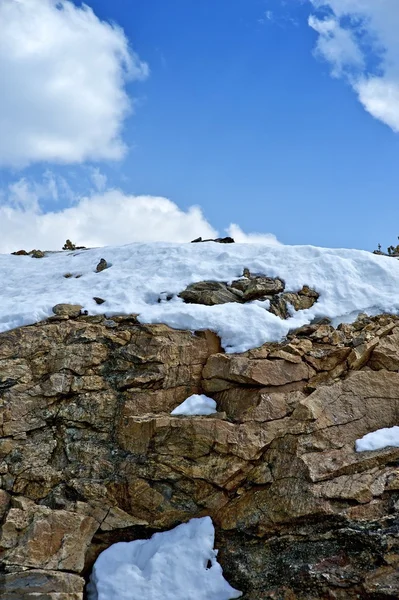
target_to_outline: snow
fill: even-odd
[[[383,449],[387,447],[399,447],[399,426],[395,426],[390,428],[384,428],[367,434],[360,439],[356,440],[355,446],[357,452],[371,451]]]
[[[216,559],[217,551],[213,549],[214,541],[214,529],[210,516],[192,520],[169,531],[155,534],[148,540],[138,540],[131,542],[122,542],[112,545],[99,556],[94,566],[88,590],[88,600],[227,600],[241,597],[241,593],[230,586],[223,576],[221,567]]]
[[[193,395],[188,398],[171,412],[171,415],[208,415],[213,414],[217,412],[217,406],[215,401],[205,395]]]
[[[211,329],[220,335],[223,346],[227,352],[240,352],[259,346],[268,341],[279,341],[292,329],[309,323],[316,317],[330,317],[335,323],[354,318],[360,312],[399,312],[399,260],[358,250],[320,248],[311,246],[270,246],[259,244],[221,244],[209,242],[193,244],[152,243],[148,244],[134,243],[129,245],[68,252],[50,253],[41,259],[24,256],[0,255],[0,331],[34,323],[52,315],[52,307],[59,303],[79,303],[91,314],[121,314],[138,313],[141,323],[165,323],[174,328],[192,330]],[[160,296],[176,295],[191,283],[205,280],[230,281],[242,275],[245,266],[252,272],[285,279],[287,291],[297,291],[304,285],[308,285],[320,293],[319,301],[310,309],[296,312],[285,321],[266,311],[268,303],[256,302],[241,304],[232,303],[211,307],[184,303],[176,296],[170,301],[157,302]],[[100,273],[94,272],[101,257],[113,266]],[[93,299],[94,295],[107,301],[102,305],[97,305]],[[82,276],[65,278],[66,273]]]

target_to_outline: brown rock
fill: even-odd
[[[45,257],[45,253],[43,251],[34,249],[29,254],[34,258],[41,258]]]
[[[81,305],[65,304],[59,304],[54,306],[52,310],[53,310],[54,314],[61,317],[65,317],[74,318],[80,315],[83,308]]]
[[[399,408],[399,374],[390,370],[394,356],[395,318],[386,315],[358,320],[358,324],[337,330],[327,324],[317,324],[290,335],[288,342],[272,343],[239,355],[224,355],[216,334],[173,330],[163,325],[141,326],[133,316],[117,316],[108,321],[101,316],[49,321],[0,334],[0,508],[3,575],[0,585],[4,600],[39,597],[45,600],[82,600],[83,572],[86,577],[98,552],[115,542],[148,537],[157,529],[168,529],[193,517],[210,515],[215,523],[220,559],[226,578],[250,599],[286,597],[311,598],[352,599],[380,594],[396,597],[395,573],[399,551],[395,521],[398,502],[398,447],[357,454],[354,440],[373,430],[396,425]],[[219,412],[214,418],[195,416],[176,419],[168,413],[192,393],[202,393],[213,389]]]
[[[224,355],[220,354],[211,356],[208,361],[203,372],[204,380],[203,384],[205,390],[212,391],[214,386],[212,384],[213,379],[217,381],[217,391],[221,391],[220,381],[226,381],[227,383],[224,389],[228,389],[230,382],[234,382],[247,385],[274,386],[282,386],[289,383],[300,381],[306,381],[315,373],[310,367],[302,362],[298,364],[282,360],[251,360],[243,355]]]
[[[399,371],[399,329],[396,327],[390,335],[386,335],[381,339],[379,341],[378,345],[374,345],[371,358],[369,362],[370,367],[375,370],[385,369],[391,371]]]
[[[99,524],[92,518],[61,510],[57,512],[42,506],[31,505],[27,511],[15,508],[10,509],[2,529],[0,541],[0,548],[5,549],[4,562],[7,565],[55,570],[62,570],[80,573],[84,566],[84,556],[93,535]]]

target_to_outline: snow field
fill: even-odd
[[[112,315],[138,313],[141,323],[165,323],[174,328],[193,330],[210,329],[220,335],[224,349],[228,352],[241,352],[259,346],[268,341],[279,341],[292,329],[309,323],[316,317],[330,317],[336,325],[341,321],[353,320],[359,312],[388,312],[399,313],[399,262],[394,259],[357,250],[319,248],[310,246],[270,246],[254,244],[221,244],[209,242],[193,244],[152,243],[55,253],[50,253],[40,260],[27,256],[0,255],[0,276],[2,284],[0,294],[0,332],[23,325],[35,323],[52,315],[52,307],[59,303],[81,304],[88,313]],[[282,278],[286,283],[286,291],[297,291],[304,285],[308,285],[320,293],[319,301],[310,309],[294,313],[288,320],[282,320],[265,310],[269,304],[256,301],[244,304],[231,303],[212,307],[184,303],[176,295],[190,283],[206,280],[230,281],[241,276],[245,267],[253,273]],[[111,267],[99,273],[95,272],[96,266],[103,257]],[[163,293],[175,295],[171,301],[158,301]],[[98,306],[93,299],[95,295],[107,301]],[[65,278],[65,273],[71,273],[73,277]]]

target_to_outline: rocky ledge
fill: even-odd
[[[315,324],[295,331],[282,343],[271,343],[239,355],[223,353],[217,336],[210,332],[175,331],[163,325],[143,326],[133,317],[90,317],[66,310],[47,321],[0,334],[0,504],[1,600],[82,600],[84,586],[97,554],[114,542],[142,538],[198,516],[211,515],[216,528],[220,560],[229,583],[244,592],[244,599],[381,599],[399,597],[399,447],[356,454],[354,442],[370,431],[399,424],[399,319],[393,316],[361,317],[352,325]],[[172,417],[170,411],[192,394],[204,392],[217,401],[218,413],[209,417]]]

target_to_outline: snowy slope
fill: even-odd
[[[351,319],[360,311],[399,313],[399,263],[396,259],[375,255],[364,251],[320,248],[309,246],[271,246],[252,244],[221,244],[209,242],[196,244],[175,244],[163,243],[141,244],[48,254],[45,258],[37,259],[27,256],[0,255],[0,332],[41,320],[51,315],[53,306],[58,303],[79,303],[91,314],[118,314],[139,313],[141,322],[148,323],[163,322],[175,328],[194,330],[210,328],[221,336],[223,346],[229,352],[240,352],[284,337],[290,329],[309,323],[316,317],[330,317],[338,321]],[[310,309],[296,313],[294,317],[284,321],[266,311],[263,303],[231,304],[211,307],[185,304],[178,297],[169,302],[158,303],[159,293],[177,294],[189,284],[203,280],[230,281],[242,275],[245,266],[252,272],[285,279],[287,291],[297,291],[304,285],[309,285],[321,294],[317,303]],[[95,268],[102,257],[113,266],[97,274]],[[104,298],[107,302],[99,306],[93,301],[94,296]],[[66,273],[83,276],[65,278]]]

